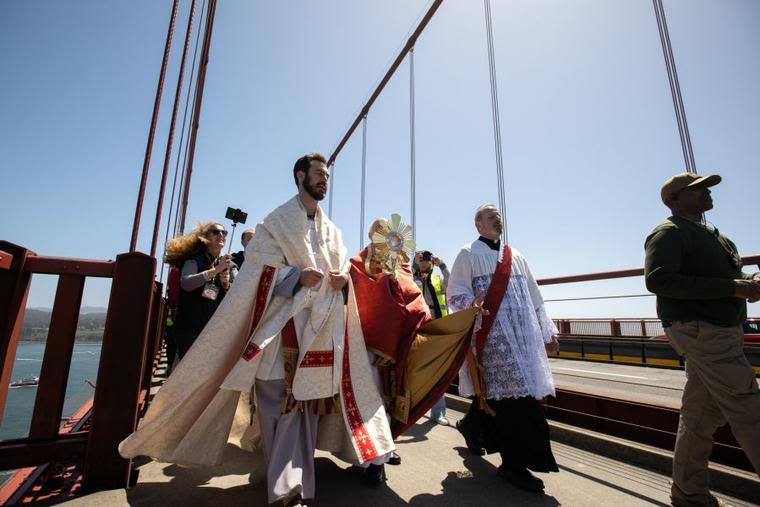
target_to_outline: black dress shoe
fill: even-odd
[[[536,477],[528,470],[524,468],[519,469],[508,468],[502,465],[498,469],[497,474],[519,489],[535,493],[543,493],[544,489],[544,484],[542,480]]]
[[[384,468],[384,465],[380,465],[370,464],[365,470],[363,476],[363,480],[366,485],[372,487],[377,487],[384,483],[387,480]]]
[[[478,456],[482,456],[486,453],[484,448],[480,444],[478,440],[469,432],[466,429],[462,423],[462,421],[457,421],[455,425],[457,430],[461,433],[465,440],[468,450],[474,455]]]
[[[307,505],[304,503],[300,494],[296,494],[295,496],[290,499],[285,503],[284,502],[284,507],[303,507]]]
[[[401,463],[401,457],[394,451],[392,451],[387,463],[390,465],[400,465]]]

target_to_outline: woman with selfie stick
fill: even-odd
[[[190,348],[224,297],[238,271],[229,255],[222,253],[228,232],[220,222],[208,222],[197,226],[194,230],[187,234],[173,239],[167,242],[165,258],[167,263],[181,270],[181,274],[179,302],[173,328],[173,332],[180,361]]]

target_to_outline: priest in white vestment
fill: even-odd
[[[511,270],[506,287],[495,302],[490,330],[483,340],[480,358],[482,396],[488,407],[479,407],[478,399],[474,401],[469,414],[456,426],[464,435],[469,448],[474,452],[484,446],[488,452],[499,452],[503,460],[498,473],[517,487],[537,493],[543,491],[543,482],[528,471],[549,472],[558,471],[550,446],[548,425],[539,400],[555,393],[547,352],[558,348],[557,329],[546,313],[542,297],[525,259],[518,251],[503,246],[500,241],[503,225],[501,214],[495,206],[489,204],[479,207],[474,222],[481,237],[461,249],[452,267],[447,292],[449,308],[454,312],[484,302],[501,258],[511,250]],[[460,372],[460,395],[474,397],[477,390],[472,381],[471,371],[466,364]],[[485,315],[481,315],[476,322],[475,333],[479,330]]]
[[[124,457],[146,455],[162,461],[191,465],[210,465],[220,463],[242,393],[253,393],[267,468],[268,501],[294,507],[315,496],[314,451],[317,445],[359,465],[395,450],[382,398],[372,378],[351,280],[348,275],[349,263],[340,232],[318,206],[328,189],[329,171],[323,156],[314,152],[299,159],[292,170],[299,193],[265,217],[245,251],[246,261],[230,291],[182,362],[156,395],[138,430],[121,443],[119,450]]]

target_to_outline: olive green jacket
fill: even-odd
[[[647,290],[657,295],[657,315],[666,325],[675,321],[701,320],[720,325],[740,325],[747,319],[746,300],[734,296],[734,279],[751,279],[753,275],[741,272],[741,261],[735,244],[712,227],[703,225],[678,216],[671,216],[656,227],[646,239],[645,278]]]

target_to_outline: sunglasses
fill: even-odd
[[[228,231],[219,229],[210,229],[209,232],[210,233],[217,235],[221,235],[225,237],[228,235]]]

